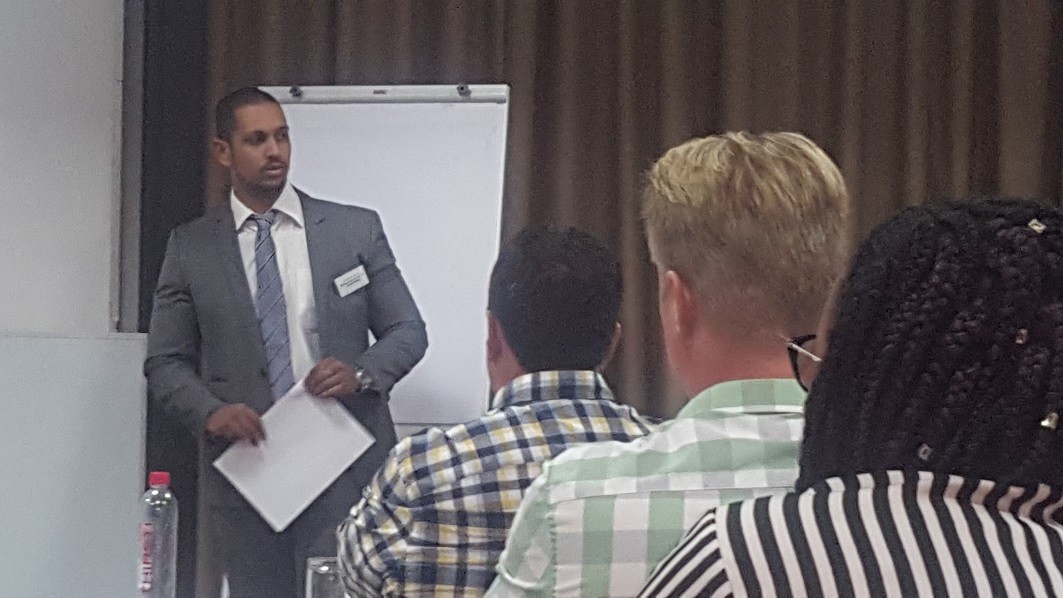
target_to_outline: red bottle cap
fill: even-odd
[[[168,486],[170,483],[170,473],[163,471],[154,471],[149,474],[148,480],[149,486]]]

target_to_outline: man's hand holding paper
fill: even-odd
[[[233,445],[214,462],[214,466],[233,484],[275,531],[282,531],[376,440],[338,401],[314,396],[308,391],[304,382],[299,382],[261,417],[266,439],[256,445],[240,442]]]

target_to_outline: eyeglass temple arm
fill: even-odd
[[[787,347],[805,356],[811,360],[816,363],[821,363],[822,359],[792,341],[787,341]]]

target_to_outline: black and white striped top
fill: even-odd
[[[892,471],[824,480],[808,490],[725,505],[707,513],[688,533],[676,549],[659,564],[640,595],[647,596],[1063,596],[1063,489],[1045,486],[1011,487],[991,482],[925,472]]]

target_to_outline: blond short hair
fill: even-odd
[[[763,313],[749,313],[750,323],[758,327],[781,326],[794,335],[815,325],[834,280],[841,275],[849,254],[849,194],[841,173],[826,153],[806,137],[796,133],[753,134],[741,132],[690,140],[667,151],[650,169],[644,193],[643,215],[652,258],[661,270],[674,270],[693,287],[700,301],[712,307],[735,305]]]

